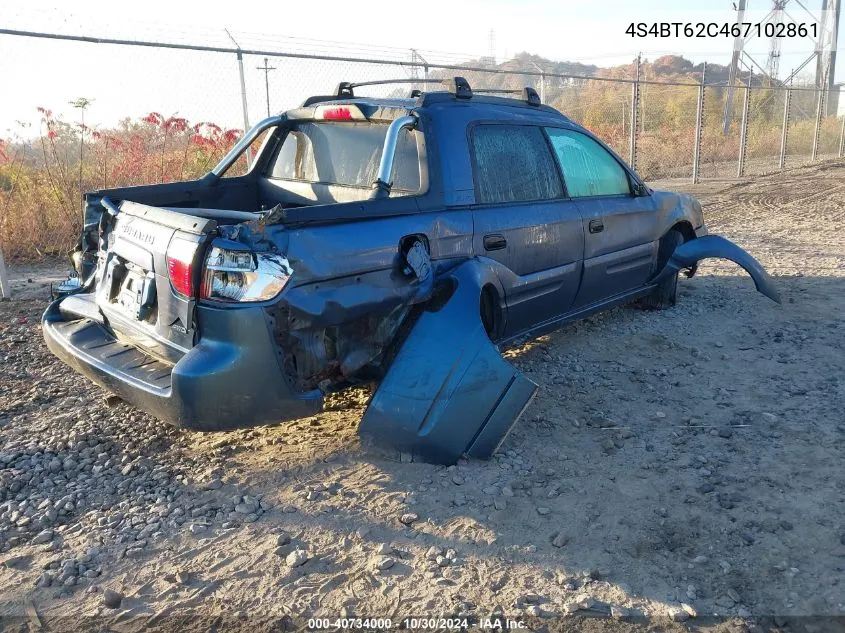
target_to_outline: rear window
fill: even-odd
[[[476,165],[475,182],[477,203],[525,202],[557,198],[563,195],[562,186],[558,171],[543,132],[536,126],[478,125],[472,132],[472,148]]]
[[[345,123],[317,123],[306,122],[296,124],[288,133],[271,167],[270,177],[279,179],[367,188],[371,187],[376,178],[388,125],[367,122]],[[418,192],[420,188],[419,155],[414,131],[403,129],[400,134],[393,165],[393,191]]]

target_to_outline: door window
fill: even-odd
[[[472,135],[472,147],[475,163],[476,203],[495,203],[545,200],[562,197],[562,184],[547,142],[541,129],[535,126],[481,125],[474,128]]]
[[[630,194],[630,186],[626,172],[615,158],[603,147],[589,136],[575,131],[556,128],[546,128],[556,155],[561,166],[568,194],[573,198],[591,196]]]

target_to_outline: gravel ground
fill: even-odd
[[[367,452],[358,443],[357,426],[369,394],[361,389],[340,394],[321,415],[285,424],[237,432],[202,434],[178,431],[119,401],[66,369],[43,346],[39,324],[47,282],[62,275],[46,266],[13,269],[18,300],[0,304],[0,616],[17,616],[20,630],[73,628],[90,616],[90,630],[185,630],[174,618],[215,618],[219,630],[296,627],[309,617],[381,617],[502,614],[551,630],[565,626],[602,631],[622,626],[648,630],[694,625],[711,630],[825,630],[802,616],[845,615],[845,485],[841,476],[845,419],[843,309],[845,305],[845,167],[840,161],[743,183],[697,185],[710,228],[746,246],[776,276],[785,301],[780,307],[755,292],[751,280],[729,262],[706,262],[693,280],[682,280],[677,308],[653,313],[624,306],[506,352],[514,363],[541,386],[538,396],[494,459],[444,468]]]

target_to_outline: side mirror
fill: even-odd
[[[646,196],[650,195],[650,191],[643,183],[637,182],[632,182],[632,195],[637,197]]]

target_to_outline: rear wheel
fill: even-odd
[[[678,273],[675,274],[662,281],[651,293],[640,301],[640,305],[647,309],[663,309],[676,305]],[[657,272],[661,271],[666,264],[677,247],[684,243],[684,237],[681,232],[673,229],[666,233],[660,241],[658,255]]]

